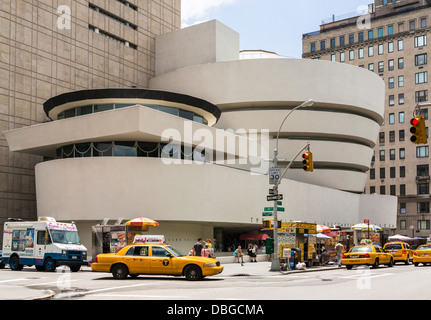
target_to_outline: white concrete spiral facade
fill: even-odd
[[[225,129],[269,129],[270,135],[274,138],[283,119],[292,108],[309,99],[313,99],[315,103],[312,108],[296,110],[287,121],[280,132],[279,151],[279,158],[290,160],[306,142],[310,142],[314,153],[315,169],[314,175],[305,175],[301,169],[292,169],[287,177],[292,179],[347,191],[360,193],[364,190],[367,172],[371,163],[372,153],[383,118],[384,110],[384,82],[376,75],[366,70],[348,65],[323,61],[291,59],[256,59],[221,62],[192,66],[164,74],[152,79],[149,86],[153,89],[169,90],[191,95],[204,99],[218,106],[222,111],[222,115],[216,126]],[[276,146],[273,140],[270,151]]]
[[[199,26],[191,27],[161,36],[162,45],[156,43],[156,76],[150,83],[150,89],[160,90],[201,99],[221,109],[221,117],[213,111],[212,116],[189,105],[166,99],[162,104],[190,111],[196,111],[208,119],[208,125],[194,122],[188,131],[190,122],[180,117],[148,108],[142,100],[129,100],[100,96],[99,100],[85,99],[75,104],[59,103],[48,113],[54,121],[4,132],[11,151],[56,157],[56,150],[66,145],[116,141],[123,142],[134,141],[162,143],[165,129],[177,130],[182,139],[204,131],[215,140],[208,139],[209,150],[234,157],[242,157],[240,149],[228,150],[217,143],[219,139],[233,139],[238,147],[251,141],[248,137],[234,134],[224,129],[269,130],[269,158],[275,145],[274,140],[282,120],[292,108],[309,99],[316,101],[312,108],[295,111],[282,128],[279,143],[279,159],[291,159],[306,142],[310,142],[315,162],[315,170],[311,175],[300,169],[291,169],[278,189],[284,196],[286,210],[277,216],[284,221],[294,220],[346,227],[370,218],[374,223],[390,229],[395,227],[397,202],[396,197],[356,194],[363,192],[373,150],[383,118],[384,102],[384,83],[376,74],[351,66],[321,61],[286,59],[239,60],[237,37],[233,31],[217,22],[209,22]],[[168,165],[158,158],[116,156],[112,157],[59,158],[39,164],[35,167],[38,215],[51,216],[61,221],[75,221],[79,226],[81,238],[86,246],[91,246],[91,227],[105,218],[128,220],[140,216],[150,217],[160,222],[160,227],[151,231],[157,234],[166,234],[169,242],[185,252],[190,249],[198,237],[213,238],[216,228],[234,232],[259,232],[262,224],[262,209],[267,206],[268,176],[254,174],[244,167],[215,162],[194,164],[189,161]],[[91,103],[137,103],[129,107],[58,120],[56,113]],[[196,46],[195,37],[208,40],[208,28],[215,36],[214,46]],[[192,140],[193,146],[199,145],[200,140]],[[280,161],[280,166],[285,166],[286,161]]]

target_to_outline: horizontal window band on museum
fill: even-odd
[[[56,149],[56,159],[84,158],[97,157],[135,157],[158,158],[170,158],[186,160],[191,160],[201,162],[205,162],[205,149],[200,152],[195,150],[191,147],[178,146],[165,143],[133,141],[108,141],[106,142],[93,142],[72,144]]]
[[[187,95],[172,92],[157,90],[153,90],[138,88],[109,88],[105,89],[92,89],[69,92],[51,98],[45,102],[43,106],[47,117],[52,110],[68,103],[82,102],[84,104],[86,100],[113,99],[112,100],[118,99],[118,103],[125,99],[138,99],[143,101],[138,103],[145,104],[145,100],[155,100],[160,101],[159,105],[163,105],[163,102],[183,104],[192,107],[211,113],[218,121],[221,115],[221,111],[218,107],[207,101]]]
[[[335,163],[325,162],[313,161],[313,165],[314,169],[321,170],[326,170],[341,171],[345,172],[345,171],[362,173],[366,173],[368,170],[368,168],[361,166],[355,166],[351,164]],[[304,166],[302,162],[293,162],[291,169],[303,169],[303,165]],[[288,162],[282,161],[278,161],[279,166],[283,167],[283,166],[288,164]]]
[[[105,111],[114,110],[137,105],[149,108],[177,116],[181,118],[197,122],[203,124],[208,125],[208,121],[200,115],[190,111],[182,110],[178,108],[170,107],[159,105],[153,105],[117,103],[108,103],[106,104],[96,104],[81,106],[69,109],[62,112],[58,114],[58,120],[70,118],[77,117],[84,115],[96,113]]]
[[[357,137],[347,136],[341,136],[336,137],[332,134],[319,133],[311,134],[307,133],[307,136],[304,135],[304,133],[280,133],[279,138],[281,142],[283,139],[295,141],[295,140],[300,141],[309,141],[307,142],[318,141],[344,143],[354,144],[364,146],[370,148],[374,148],[376,144],[373,142],[365,139],[361,139]],[[277,137],[274,135],[274,139]]]
[[[370,115],[360,111],[360,108],[352,107],[358,110],[358,111],[351,109],[349,110],[345,109],[346,105],[341,106],[314,106],[301,109],[300,112],[312,112],[310,111],[319,112],[324,112],[344,114],[348,114],[357,116],[362,117],[375,122],[380,126],[381,122],[377,121],[375,118]],[[279,106],[272,106],[264,107],[258,106],[260,107],[243,107],[232,109],[228,109],[223,111],[223,113],[235,112],[244,111],[287,111],[287,112],[291,111],[295,107]]]
[[[100,13],[101,14],[130,28],[134,30],[137,30],[137,26],[136,25],[109,12],[91,3],[89,3],[89,8],[96,12]]]
[[[134,44],[107,32],[103,31],[96,27],[92,25],[89,25],[89,30],[90,30],[98,34],[106,37],[119,43],[131,48],[135,50],[137,50],[138,46]]]

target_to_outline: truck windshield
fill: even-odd
[[[53,243],[66,244],[76,244],[80,245],[81,243],[79,236],[77,231],[73,231],[57,230],[50,229],[51,238]]]

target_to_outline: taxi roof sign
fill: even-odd
[[[136,235],[134,238],[133,244],[163,244],[165,243],[165,239],[164,235]]]

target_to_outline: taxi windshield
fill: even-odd
[[[183,254],[178,250],[170,246],[165,247],[175,256],[178,257],[184,256],[184,254]]]
[[[75,244],[80,245],[81,243],[79,236],[77,231],[73,231],[57,230],[50,229],[51,238],[53,243],[64,244]]]
[[[416,249],[419,250],[431,250],[431,245],[426,245],[428,246],[422,246]]]
[[[350,250],[351,253],[356,252],[364,253],[367,252],[372,252],[372,248],[368,246],[364,246],[366,247],[355,247]]]

